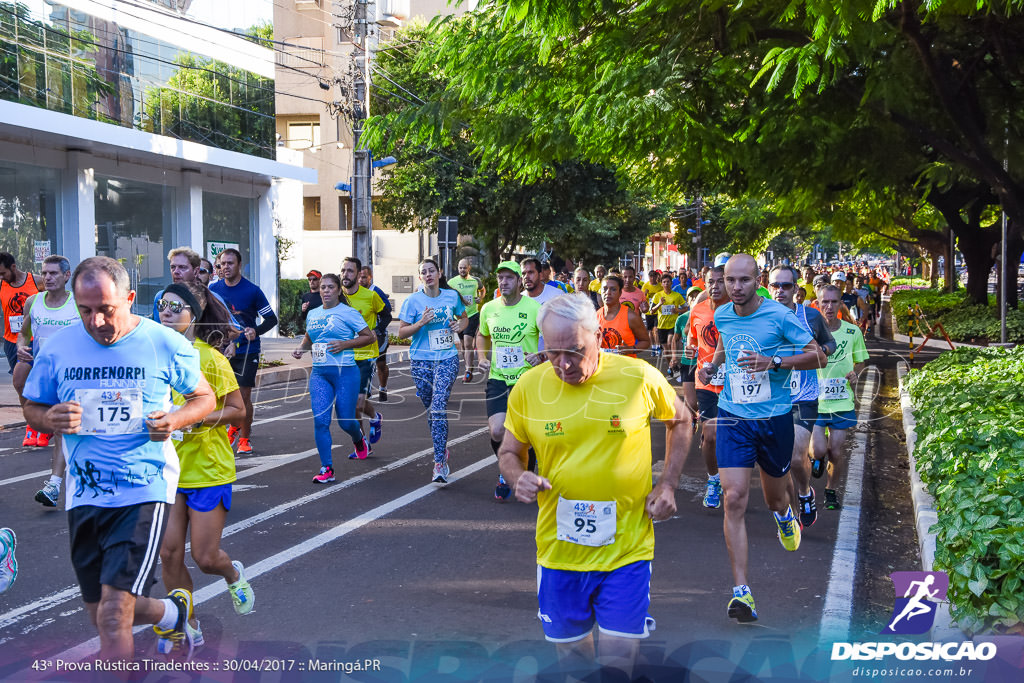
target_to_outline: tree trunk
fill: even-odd
[[[992,246],[997,238],[983,231],[969,230],[969,234],[959,239],[960,250],[963,255],[968,275],[966,289],[969,303],[988,305],[988,279],[994,260],[992,256]]]
[[[1007,261],[1002,271],[999,275],[1000,279],[997,283],[997,299],[1001,292],[1001,277],[1007,277],[1007,310],[1015,310],[1019,307],[1018,269],[1024,249],[1024,237],[1019,232],[1014,230],[1008,224]]]
[[[951,293],[955,291],[957,286],[957,280],[955,252],[955,245],[951,230],[947,227],[944,231],[947,244],[947,248],[944,255],[945,261],[945,266],[944,293]]]

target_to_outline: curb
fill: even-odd
[[[897,366],[900,399],[910,470],[910,487],[922,566],[923,571],[932,571],[936,546],[936,535],[928,530],[937,522],[937,512],[934,505],[934,499],[927,491],[918,473],[914,456],[917,438],[916,431],[916,419],[913,413],[912,401],[904,386],[904,378],[910,369],[905,362],[899,362]],[[933,641],[966,638],[965,634],[958,628],[951,618],[948,601],[936,604],[935,620],[929,634]]]

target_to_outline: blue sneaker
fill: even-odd
[[[18,564],[15,556],[16,542],[16,536],[13,530],[9,528],[2,528],[0,531],[0,594],[6,592],[14,583],[18,574]]]
[[[721,504],[721,497],[722,491],[720,481],[709,479],[706,484],[706,488],[705,495],[703,499],[703,506],[707,508],[719,508]]]
[[[756,621],[758,617],[757,614],[755,604],[748,586],[744,585],[733,588],[733,596],[728,605],[727,611],[729,617],[735,619],[741,623],[746,623]]]
[[[378,442],[382,435],[382,416],[378,411],[375,418],[370,420],[369,425],[369,443],[374,444]]]

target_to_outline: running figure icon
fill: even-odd
[[[897,598],[893,610],[893,619],[881,633],[918,634],[925,633],[932,627],[936,613],[936,604],[945,600],[948,589],[948,576],[942,572],[893,572],[891,576],[893,580]]]

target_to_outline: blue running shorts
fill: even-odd
[[[839,430],[847,430],[856,426],[858,422],[855,411],[844,411],[833,413],[820,412],[814,426],[829,428]]]
[[[644,559],[607,572],[558,570],[538,566],[538,617],[541,621],[545,637],[549,642],[564,643],[579,641],[590,634],[596,621],[601,632],[613,636],[640,639],[648,637],[655,621],[649,617],[651,562]]]
[[[755,419],[736,416],[720,407],[717,423],[716,440],[716,458],[719,468],[752,468],[756,462],[768,476],[779,478],[787,473],[791,465],[794,442],[794,423],[792,413],[788,412],[772,417]]]

